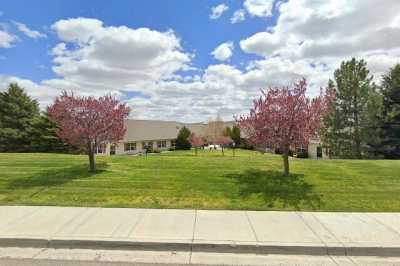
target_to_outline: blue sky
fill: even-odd
[[[7,23],[10,31],[16,34],[21,40],[17,42],[14,49],[6,49],[0,50],[1,56],[7,58],[7,64],[0,64],[0,72],[9,75],[15,75],[38,82],[42,81],[40,80],[56,77],[51,68],[52,64],[52,57],[48,51],[59,42],[56,35],[49,27],[58,20],[77,17],[94,18],[99,19],[109,26],[119,26],[123,25],[133,28],[146,27],[163,32],[173,28],[177,36],[182,39],[182,45],[185,50],[196,54],[192,64],[196,67],[202,69],[218,61],[210,54],[216,46],[228,40],[237,42],[246,37],[273,25],[276,21],[276,17],[250,19],[239,24],[231,24],[229,19],[234,11],[241,8],[241,2],[236,0],[226,1],[190,1],[174,0],[162,1],[158,0],[140,1],[121,0],[114,2],[104,0],[84,1],[73,0],[69,1],[54,1],[50,0],[36,1],[18,1],[3,1],[0,9],[3,14],[0,18],[2,23]],[[40,39],[32,39],[18,32],[12,21],[18,21],[30,26],[29,28],[45,33],[48,38]],[[256,57],[242,52],[238,49],[229,61],[241,68],[249,60]],[[209,20],[210,8],[222,3],[229,5],[229,9],[217,20]]]
[[[340,62],[355,57],[364,59],[378,83],[382,74],[399,61],[400,57],[400,0],[353,0],[282,0],[142,0],[132,1],[124,0],[112,1],[42,0],[30,1],[15,0],[0,2],[0,90],[5,90],[9,82],[17,82],[45,108],[63,90],[74,91],[79,94],[97,96],[112,93],[132,107],[132,117],[138,118],[189,121],[205,121],[218,115],[230,120],[233,116],[247,112],[254,98],[260,94],[260,90],[273,86],[286,86],[303,77],[307,78],[309,86],[308,93],[310,97],[316,95],[321,87],[325,87]]]

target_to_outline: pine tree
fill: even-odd
[[[184,127],[182,128],[181,128],[178,134],[176,142],[176,149],[179,150],[190,150],[191,146],[190,141],[189,143],[189,138],[191,134],[190,130],[188,128]]]
[[[383,109],[382,116],[383,114],[382,133],[382,152],[386,158],[393,159],[400,159],[400,64],[398,64],[390,70],[387,74],[383,76],[382,88],[381,88],[383,96]]]
[[[16,83],[11,83],[6,92],[0,92],[0,151],[11,151],[16,152],[31,151],[32,135],[34,119],[40,115],[37,101],[32,99],[25,93],[24,89],[19,87]]]
[[[227,126],[226,126],[223,132],[223,136],[226,136],[231,137],[232,131],[231,127]]]
[[[240,128],[236,125],[234,125],[231,130],[231,134],[230,136],[233,141],[234,141],[235,145],[235,146],[239,146],[241,143],[241,135]]]
[[[10,84],[8,90],[0,93],[0,151],[7,152],[68,152],[73,150],[73,148],[61,140],[56,134],[56,124],[52,122],[48,119],[47,112],[40,114],[39,107],[37,101],[32,99],[25,93],[24,89],[15,84]]]
[[[319,134],[321,138],[324,148],[326,149],[329,156],[331,158],[335,156],[339,156],[339,152],[341,149],[343,136],[342,135],[341,130],[344,126],[342,125],[343,121],[341,118],[341,114],[339,110],[337,101],[336,100],[332,102],[332,110],[328,115],[323,117],[323,126],[320,130]],[[334,92],[336,94],[334,83],[332,80],[329,80],[327,91]]]
[[[223,136],[230,137],[233,142],[234,142],[235,146],[239,146],[241,142],[240,132],[240,128],[236,125],[234,125],[231,127],[228,126],[224,129]]]
[[[56,133],[57,128],[56,124],[49,119],[47,112],[43,112],[40,116],[37,116],[33,119],[32,124],[33,125],[31,134],[32,138],[31,149],[32,151],[41,152],[70,152],[76,150],[72,147],[58,137]]]
[[[364,157],[375,158],[380,156],[381,144],[382,141],[381,136],[381,126],[383,103],[383,98],[377,87],[373,84],[367,100],[365,113],[363,111],[362,118],[363,123],[362,135],[362,139],[364,143],[363,150],[364,154],[363,155]]]
[[[332,156],[348,158],[361,158],[368,153],[371,148],[375,143],[372,142],[371,134],[376,136],[376,124],[377,118],[371,115],[374,110],[380,106],[378,95],[372,82],[372,77],[369,73],[364,60],[357,60],[354,58],[349,61],[342,62],[341,67],[334,72],[334,81],[330,81],[328,88],[335,90],[336,98],[333,104],[333,110],[329,116],[324,118],[323,143],[329,149]]]

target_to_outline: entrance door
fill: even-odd
[[[322,147],[317,147],[317,158],[322,158]]]
[[[110,148],[110,155],[115,155],[116,151],[116,149],[115,145],[111,145]]]

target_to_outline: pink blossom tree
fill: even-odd
[[[95,162],[95,150],[97,146],[109,143],[114,143],[123,138],[126,130],[124,123],[124,119],[128,117],[130,109],[126,104],[122,104],[118,100],[111,96],[106,96],[98,98],[92,97],[79,97],[64,91],[48,109],[50,119],[56,123],[58,127],[57,134],[60,138],[86,152],[89,158],[89,168],[93,173],[96,169]]]
[[[277,148],[282,152],[284,169],[283,174],[289,176],[289,162],[288,157],[290,148],[302,145],[307,146],[310,138],[315,137],[320,126],[323,115],[327,113],[329,104],[333,96],[327,93],[323,96],[322,91],[319,97],[312,99],[308,98],[305,94],[307,86],[306,80],[302,79],[294,84],[292,88],[287,87],[279,88],[271,88],[266,91],[262,91],[262,95],[259,99],[255,100],[249,114],[245,116],[240,116],[237,121],[244,134],[252,145],[260,147],[268,146],[271,148]]]
[[[215,144],[217,144],[221,146],[222,154],[224,157],[224,147],[232,143],[232,139],[228,136],[218,136],[215,141]]]
[[[204,144],[204,142],[202,138],[198,136],[194,133],[191,133],[191,134],[188,139],[191,145],[191,146],[195,148],[195,154],[197,157],[197,152],[198,148],[203,146]]]

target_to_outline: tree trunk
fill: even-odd
[[[197,148],[196,146],[195,148],[195,155],[196,157],[198,153]]]
[[[360,133],[359,128],[357,125],[355,132],[355,150],[356,154],[355,154],[357,159],[361,159],[362,158],[361,153],[361,146]],[[357,120],[358,122],[358,119]]]
[[[224,147],[222,147],[222,154],[224,157]]]
[[[359,122],[358,113],[356,110],[355,115],[355,129],[354,133],[355,151],[355,155],[357,159],[361,159],[361,146],[360,133]]]
[[[353,111],[354,119],[354,125],[355,129],[354,132],[355,155],[357,159],[361,159],[361,144],[360,127],[359,116],[358,97],[357,93],[354,96],[354,100],[353,104],[354,112]],[[353,90],[356,92],[358,91],[357,90]]]
[[[90,172],[94,172],[96,171],[95,158],[95,157],[92,145],[89,144],[88,147],[89,164],[89,170]]]
[[[282,155],[283,159],[284,167],[283,175],[286,176],[290,175],[289,174],[289,158],[288,160],[289,151],[287,150],[286,149]]]

